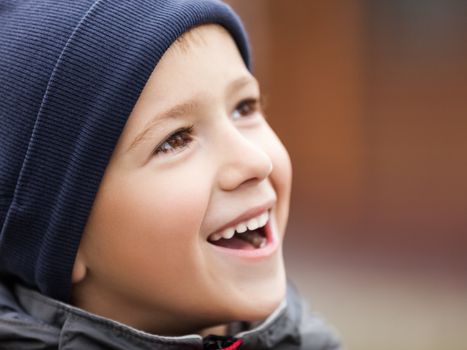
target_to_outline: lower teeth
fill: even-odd
[[[247,231],[247,232],[240,234],[236,234],[237,237],[249,243],[255,247],[256,248],[261,248],[265,247],[267,243],[267,239],[257,231]]]

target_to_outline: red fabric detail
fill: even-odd
[[[243,343],[243,340],[241,339],[239,339],[234,342],[234,343],[227,347],[222,349],[223,350],[235,350],[239,348]]]

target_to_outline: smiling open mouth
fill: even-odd
[[[214,245],[230,249],[245,250],[252,250],[264,248],[268,243],[268,239],[266,231],[266,227],[269,220],[269,213],[267,211],[260,215],[247,221],[239,223],[234,227],[230,227],[220,232],[212,234],[208,237],[208,242]]]
[[[214,241],[212,240],[207,240],[212,244],[226,248],[233,249],[250,250],[264,248],[267,244],[267,240],[264,228],[260,228],[255,230],[248,230],[242,233],[235,233],[230,239],[222,238]]]

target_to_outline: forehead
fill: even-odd
[[[218,25],[210,24],[196,27],[178,38],[163,56],[153,73],[157,78],[158,81],[162,81],[166,78],[173,80],[179,78],[185,81],[194,75],[203,74],[222,75],[227,80],[234,75],[249,73],[237,47],[235,42],[227,30]],[[219,81],[219,75],[216,81]]]
[[[192,100],[198,97],[210,97],[228,93],[227,89],[231,82],[242,77],[254,79],[248,70],[233,39],[222,26],[210,24],[197,27],[186,33],[169,48],[155,68],[139,99],[145,99],[152,102],[155,109],[167,109],[184,100]]]

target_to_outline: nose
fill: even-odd
[[[220,188],[225,191],[231,191],[246,183],[257,183],[267,178],[271,173],[273,169],[272,159],[261,144],[253,141],[235,128],[232,128],[229,133],[224,133],[223,137],[220,141],[224,145],[217,149],[221,150],[219,155],[221,164],[219,168],[218,179]]]

